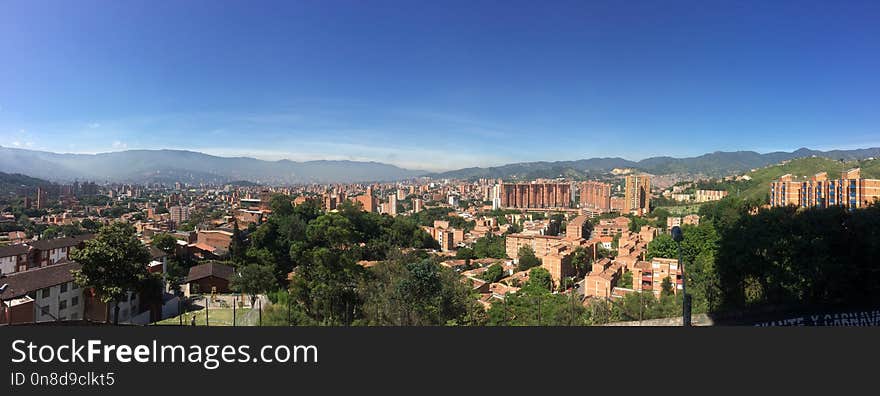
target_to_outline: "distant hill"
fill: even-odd
[[[698,174],[715,177],[731,175],[797,158],[819,156],[835,159],[854,160],[880,156],[880,148],[874,148],[851,150],[835,150],[825,152],[803,148],[792,152],[774,152],[763,154],[752,151],[716,152],[688,158],[654,157],[638,161],[631,161],[621,158],[595,158],[572,161],[538,162],[518,163],[494,167],[476,168],[468,168],[430,175],[439,178],[458,178],[463,179],[486,178],[515,178],[526,179],[538,177],[555,177],[569,175],[584,175],[594,172],[608,171],[614,168],[631,168],[657,175],[662,175],[678,173],[685,174]]]
[[[11,193],[15,193],[22,188],[32,189],[41,186],[45,186],[51,184],[49,181],[44,180],[20,174],[13,174],[2,172],[0,172],[0,196],[5,196]]]
[[[173,150],[133,150],[96,154],[62,154],[13,148],[0,147],[0,171],[20,173],[56,181],[86,180],[128,182],[170,182],[181,181],[191,183],[207,182],[220,183],[235,181],[272,184],[358,182],[363,181],[387,181],[405,179],[421,175],[425,172],[403,169],[392,165],[375,162],[341,161],[314,161],[298,162],[286,160],[268,161],[245,157],[219,157],[191,151]]]

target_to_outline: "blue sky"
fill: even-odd
[[[525,161],[617,156],[635,160],[656,155],[689,156],[720,150],[792,150],[803,146],[822,149],[880,146],[880,2],[652,1],[648,2],[542,1],[288,1],[284,2],[154,1],[26,1],[0,2],[0,145],[58,152],[92,153],[128,149],[185,148],[224,156],[243,155],[261,158],[374,160],[414,168],[435,170]]]

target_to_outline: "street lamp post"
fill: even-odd
[[[686,290],[686,276],[683,264],[681,246],[681,241],[684,239],[682,230],[678,225],[671,228],[672,239],[676,242],[679,256],[678,261],[678,266],[682,276],[682,296],[683,300],[682,315],[682,325],[688,328],[691,324],[691,319],[690,300]]]

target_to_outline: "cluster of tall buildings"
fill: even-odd
[[[862,178],[860,168],[854,168],[841,173],[840,178],[834,179],[828,177],[827,172],[818,173],[807,180],[798,180],[790,174],[784,175],[777,180],[770,183],[770,205],[774,207],[793,205],[801,207],[819,207],[842,206],[852,209],[860,208],[868,205],[876,200],[880,200],[880,179],[870,179]]]

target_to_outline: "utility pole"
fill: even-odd
[[[541,299],[540,297],[536,297],[538,298],[538,326],[541,326]]]

